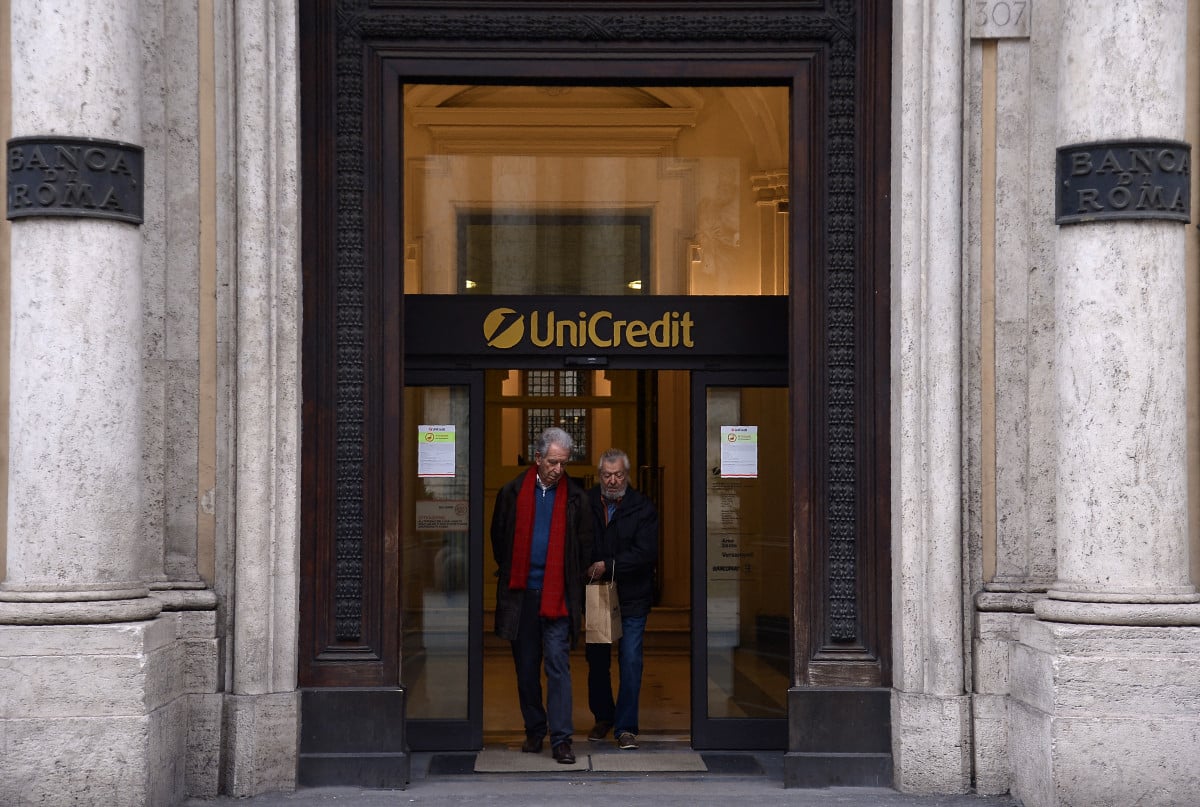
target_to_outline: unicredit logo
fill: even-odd
[[[506,306],[489,311],[483,322],[483,335],[488,347],[500,350],[506,350],[517,346],[526,338],[527,322],[529,343],[538,348],[592,347],[599,348],[629,347],[638,349],[650,347],[661,348],[694,348],[692,329],[694,325],[690,312],[667,311],[654,320],[620,319],[611,311],[579,311],[577,316],[564,318],[555,311],[531,311],[526,315]]]
[[[524,315],[519,314],[511,308],[497,308],[490,312],[484,320],[483,329],[484,337],[488,346],[497,349],[509,349],[520,343],[525,333],[525,320]]]

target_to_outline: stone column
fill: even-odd
[[[1028,807],[1187,803],[1200,788],[1200,717],[1191,706],[1200,696],[1200,603],[1188,577],[1185,400],[1185,225],[1160,219],[1062,225],[1058,231],[1055,368],[1058,400],[1057,580],[1021,624],[1010,662],[1010,750],[1014,794]],[[1061,5],[1058,84],[1058,145],[1123,139],[1183,139],[1187,0],[1125,1],[1064,0]]]
[[[1184,224],[1162,221],[1120,221],[1062,226],[1057,242],[1056,357],[1059,422],[1057,537],[1058,578],[1036,612],[1046,620],[1109,624],[1171,623],[1200,609],[1165,607],[1200,600],[1189,580],[1187,539]],[[1063,4],[1059,65],[1059,145],[1125,138],[1184,138],[1185,0],[1144,3],[1071,0]]]
[[[906,0],[898,4],[893,37],[893,242],[891,343],[892,481],[892,547],[894,690],[892,705],[892,745],[896,788],[911,792],[964,793],[970,786],[970,704],[965,694],[962,502],[963,444],[963,257],[959,235],[962,226],[963,58],[962,4]]]
[[[8,577],[0,586],[0,623],[21,624],[116,622],[152,618],[161,608],[142,582],[140,429],[141,385],[140,231],[134,224],[88,218],[26,218],[13,222],[11,244],[12,312],[8,554]],[[140,138],[140,51],[137,2],[133,0],[12,0],[12,118],[14,135],[84,136],[138,143]]]
[[[236,196],[228,199],[235,241],[225,245],[236,295],[236,359],[229,371],[235,376],[235,420],[222,427],[235,430],[235,456],[230,458],[236,480],[233,555],[236,583],[232,592],[232,648],[225,711],[225,789],[229,795],[245,796],[295,788],[300,718],[297,679],[299,543],[300,334],[298,137],[299,127],[297,8],[293,0],[241,0],[218,7],[218,38],[228,73],[229,88],[236,100],[236,116],[219,117],[218,126],[229,133],[229,151],[218,156],[237,170]]]

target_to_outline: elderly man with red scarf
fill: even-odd
[[[491,527],[492,547],[498,570],[495,634],[511,642],[525,732],[522,752],[539,753],[548,731],[554,760],[563,764],[574,764],[572,704],[569,653],[579,635],[585,569],[591,559],[593,536],[592,518],[584,490],[564,472],[574,444],[568,433],[554,426],[541,433],[534,453],[534,465],[503,487],[497,495]],[[547,701],[543,706],[540,677],[543,660],[547,679]]]

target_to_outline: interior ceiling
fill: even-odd
[[[757,170],[773,170],[787,167],[787,121],[778,119],[786,113],[786,105],[772,104],[768,94],[778,97],[779,88],[742,87],[726,88],[653,87],[440,85],[422,84],[405,86],[405,104],[411,110],[492,110],[646,110],[689,112],[698,116],[705,105],[709,93],[720,94],[734,111],[741,125],[750,134],[756,150]],[[513,125],[520,125],[520,116],[516,116]]]

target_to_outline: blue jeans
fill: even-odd
[[[539,616],[541,590],[528,590],[524,593],[517,638],[511,642],[515,665],[519,700],[526,735],[540,739],[549,732],[552,747],[571,739],[574,732],[572,714],[573,708],[569,661],[569,618],[550,619]],[[542,704],[541,671],[543,660],[547,679],[547,705]]]
[[[612,644],[586,644],[585,653],[589,668],[588,683],[589,707],[596,721],[613,723],[614,737],[623,732],[639,733],[638,713],[643,664],[643,642],[647,616],[634,617],[622,616],[622,635],[617,644],[618,658],[618,694],[614,705],[611,685],[610,666]]]

